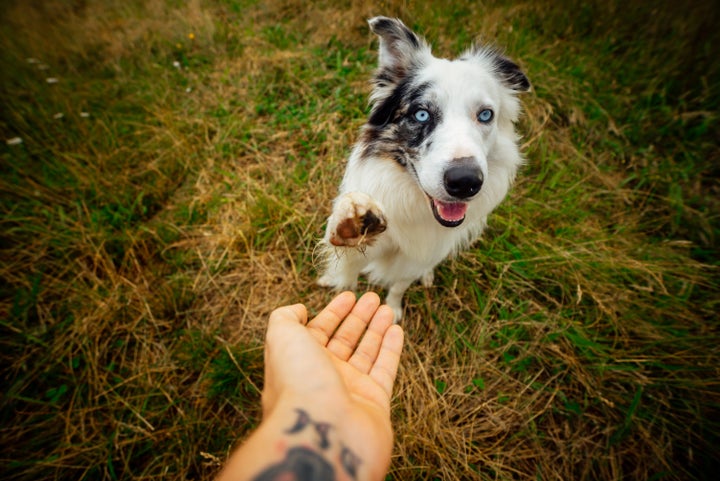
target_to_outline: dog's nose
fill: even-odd
[[[444,172],[444,183],[446,191],[452,196],[459,199],[466,199],[475,195],[479,192],[483,182],[483,176],[481,171],[474,158],[470,157],[464,157],[453,160],[453,165]]]

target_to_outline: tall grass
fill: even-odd
[[[264,320],[274,306],[301,300],[317,311],[332,295],[316,287],[315,248],[342,173],[344,159],[367,112],[368,79],[376,63],[376,45],[363,20],[377,13],[400,17],[426,35],[439,55],[455,55],[476,37],[502,45],[523,66],[534,85],[520,127],[528,162],[510,196],[490,219],[488,232],[468,251],[440,266],[434,288],[410,288],[404,321],[407,337],[393,408],[397,447],[388,479],[713,479],[719,465],[718,314],[719,110],[718,11],[711,2],[583,2],[323,2],[270,1],[108,2],[11,2],[0,14],[0,53],[2,57],[0,283],[2,394],[0,401],[0,467],[5,479],[197,479],[214,475],[228,451],[258,423]]]

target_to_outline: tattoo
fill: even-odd
[[[294,434],[299,432],[303,430],[311,421],[309,415],[304,410],[300,409],[296,409],[298,414],[298,418],[294,426],[286,431],[287,434]]]
[[[279,463],[272,466],[259,474],[253,481],[331,481],[335,479],[333,467],[322,456],[308,448],[304,447],[296,447],[289,450],[285,459]]]
[[[344,470],[349,474],[351,478],[356,479],[357,472],[357,468],[361,461],[359,457],[353,453],[350,449],[343,445],[341,452],[340,457],[341,464]]]
[[[330,444],[328,440],[328,432],[331,428],[330,424],[326,423],[316,423],[315,426],[316,431],[320,436],[320,448],[325,450],[325,449],[329,448]]]
[[[330,445],[328,438],[328,433],[331,427],[330,423],[315,422],[311,419],[307,412],[302,409],[297,408],[298,417],[293,427],[292,427],[285,432],[288,434],[294,434],[299,432],[309,425],[313,426],[320,437],[319,446],[322,449],[327,449]]]
[[[331,464],[319,453],[307,447],[302,446],[291,448],[288,452],[285,459],[263,471],[253,481],[320,481],[331,480],[335,478],[335,473]],[[329,434],[332,427],[329,423],[314,421],[304,409],[296,408],[298,416],[293,426],[286,430],[285,434],[296,434],[311,426],[319,436],[317,443],[318,447],[323,450],[329,449],[331,445]],[[340,455],[340,464],[345,472],[353,479],[357,479],[357,471],[361,461],[359,457],[344,445],[340,444],[341,448]]]

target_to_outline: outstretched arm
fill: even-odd
[[[403,342],[403,330],[393,323],[393,312],[386,306],[381,306],[377,294],[367,293],[356,302],[354,294],[346,292],[339,295],[316,317],[308,323],[306,308],[301,305],[282,307],[272,312],[268,325],[265,353],[265,383],[262,396],[263,420],[260,426],[240,448],[231,455],[217,481],[266,480],[332,480],[336,479],[369,480],[383,479],[390,462],[393,436],[390,421],[390,400]]]

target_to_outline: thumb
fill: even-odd
[[[289,323],[306,325],[308,318],[307,308],[302,304],[296,304],[294,305],[285,306],[275,309],[269,316],[268,330],[272,329],[277,325],[285,325]]]

